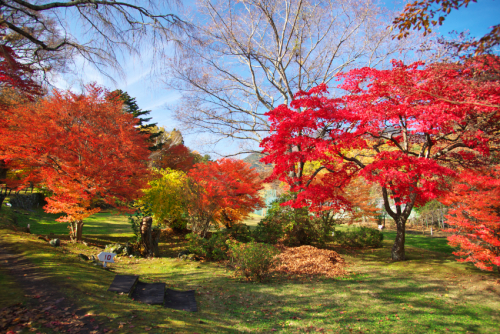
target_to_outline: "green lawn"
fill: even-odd
[[[64,242],[62,247],[54,248],[34,236],[3,229],[0,234],[2,240],[15,244],[29,260],[38,265],[47,275],[52,277],[70,297],[99,318],[104,327],[120,333],[140,333],[152,328],[148,333],[300,333],[304,332],[363,333],[496,333],[500,322],[500,286],[494,284],[495,274],[482,272],[471,265],[457,263],[440,239],[417,235],[408,235],[406,240],[408,261],[395,263],[389,260],[394,232],[384,232],[386,238],[382,248],[358,250],[336,249],[348,261],[350,276],[340,279],[307,278],[292,280],[276,277],[264,284],[248,283],[232,277],[232,272],[221,264],[183,261],[173,257],[150,259],[134,259],[119,257],[109,272],[77,259],[76,253],[95,254],[103,249]],[[169,288],[182,290],[196,289],[199,313],[190,313],[141,304],[106,291],[116,273],[140,275],[144,282],[165,282]],[[175,255],[174,247],[183,248],[177,239],[161,244],[170,250],[167,254]],[[115,225],[101,221],[100,229],[107,229],[106,224]],[[2,279],[2,290],[8,280]],[[127,324],[119,329],[119,322]]]
[[[454,250],[448,243],[447,238],[443,237],[431,237],[418,234],[407,234],[405,237],[405,245],[408,246],[413,247],[439,252],[451,254]],[[384,239],[387,240],[394,241],[396,236],[396,231],[383,231]]]
[[[89,236],[96,236],[123,237],[132,237],[133,233],[130,225],[127,216],[122,214],[118,214],[114,212],[100,212],[84,220],[83,234]],[[69,232],[67,223],[62,223],[55,220],[62,215],[46,213],[40,208],[33,211],[18,210],[20,213],[14,213],[20,227],[25,227],[30,224],[31,233],[46,235],[50,233],[57,235],[68,235]],[[3,207],[2,210],[7,211],[11,209]]]

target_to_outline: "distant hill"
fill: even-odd
[[[260,161],[260,160],[264,155],[257,153],[252,153],[242,160],[244,161],[251,164],[253,168],[255,168],[260,174],[260,172],[269,171],[273,168],[271,164],[267,164],[267,165],[261,162]]]

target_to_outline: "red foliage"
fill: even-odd
[[[69,92],[54,91],[52,96],[45,98],[38,102],[18,105],[7,111],[7,127],[0,130],[0,145],[6,150],[0,155],[0,159],[10,159],[12,168],[22,171],[23,182],[31,181],[38,182],[54,194],[49,198],[45,211],[54,213],[61,212],[67,213],[60,221],[78,221],[99,210],[91,208],[91,201],[99,196],[109,204],[124,209],[123,204],[138,197],[142,188],[146,187],[149,174],[146,164],[149,152],[147,148],[146,136],[140,134],[135,128],[137,120],[127,113],[123,113],[120,102],[106,100],[103,89],[95,86],[88,86],[86,94],[76,94]]]
[[[0,82],[2,88],[9,87],[21,93],[25,96],[31,98],[38,95],[41,95],[41,88],[32,78],[34,72],[28,65],[22,64],[17,61],[17,57],[11,47],[0,45]]]
[[[168,168],[176,170],[181,170],[185,172],[189,171],[193,167],[194,163],[194,158],[190,151],[187,147],[182,144],[178,144],[176,145],[166,145],[155,155],[154,164],[155,167],[164,169]]]
[[[498,57],[491,57],[487,60],[483,57],[460,64],[441,64],[425,66],[421,63],[415,63],[407,66],[398,61],[394,61],[392,70],[381,70],[370,68],[355,69],[338,76],[342,83],[337,87],[344,90],[339,98],[329,98],[326,84],[322,84],[307,92],[299,91],[289,106],[281,105],[267,114],[271,123],[271,135],[263,140],[261,144],[267,154],[261,161],[276,164],[270,179],[279,179],[291,185],[291,191],[299,192],[294,206],[321,207],[324,202],[336,205],[340,208],[348,204],[341,191],[356,174],[381,186],[386,210],[398,225],[398,234],[393,251],[393,259],[404,260],[404,225],[414,205],[420,205],[445,193],[448,178],[456,175],[457,166],[477,166],[482,164],[481,156],[488,156],[492,145],[498,146],[500,137],[496,135],[500,129],[500,81],[487,79],[485,73],[497,71]],[[320,162],[321,166],[309,176],[302,174],[306,162]],[[323,177],[321,183],[311,182],[327,170],[329,177]]]
[[[200,223],[199,232],[204,233],[217,213],[225,209],[238,211],[244,215],[263,206],[264,204],[259,194],[262,187],[258,172],[251,168],[251,165],[241,160],[227,159],[221,159],[214,162],[210,161],[196,164],[187,174],[199,189],[196,193],[196,197],[190,207],[190,213],[198,217]]]
[[[453,227],[446,231],[455,233],[448,238],[450,246],[461,248],[454,255],[461,257],[458,262],[473,262],[479,269],[492,271],[495,264],[500,274],[500,165],[480,173],[476,171],[465,171],[460,174],[459,181],[453,185],[453,190],[441,202],[452,207],[447,218],[447,223]]]

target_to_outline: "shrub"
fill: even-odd
[[[365,227],[359,227],[344,232],[342,231],[335,231],[334,241],[339,244],[343,246],[358,247],[380,247],[382,243],[383,239],[383,234],[379,230]]]
[[[230,248],[229,253],[232,262],[236,269],[236,274],[244,277],[248,280],[256,280],[260,282],[268,276],[271,270],[277,263],[276,256],[279,252],[274,246],[262,243],[259,243],[252,241],[248,243],[239,243],[234,241],[228,240],[227,244]]]
[[[328,219],[326,220],[309,214],[308,208],[293,208],[289,206],[282,206],[281,204],[292,199],[294,195],[290,193],[281,196],[272,203],[264,218],[261,220],[252,234],[253,238],[257,241],[266,243],[275,244],[279,241],[288,246],[308,245],[314,243],[322,243],[326,240],[333,226],[334,220]]]
[[[191,233],[186,235],[188,242],[187,250],[192,253],[198,256],[208,260],[215,260],[215,261],[228,259],[227,258],[228,245],[226,243],[227,238],[228,240],[228,235],[223,233],[213,233],[210,238],[203,238],[196,234]]]

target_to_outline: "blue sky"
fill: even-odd
[[[67,75],[58,78],[57,87],[62,88],[69,88],[78,89],[81,82],[95,82],[112,90],[118,88],[123,90],[136,99],[140,108],[144,110],[151,110],[152,121],[158,123],[158,126],[164,126],[168,131],[176,127],[176,121],[172,118],[167,106],[175,104],[179,97],[179,92],[164,89],[159,82],[150,79],[148,61],[148,57],[143,55],[141,59],[128,56],[122,63],[126,76],[125,78],[116,77],[116,84],[91,67],[80,62],[76,77]],[[486,34],[491,26],[498,24],[500,13],[500,0],[479,0],[478,3],[470,3],[468,7],[456,11],[452,11],[440,27],[436,31],[445,37],[453,30],[460,32],[468,30],[471,36],[477,37]],[[186,146],[205,154],[203,147],[199,145],[200,139],[196,135],[185,136]],[[225,145],[218,145],[217,150],[222,154],[230,152],[233,148],[229,143]],[[385,1],[388,7],[402,8],[401,2]]]

